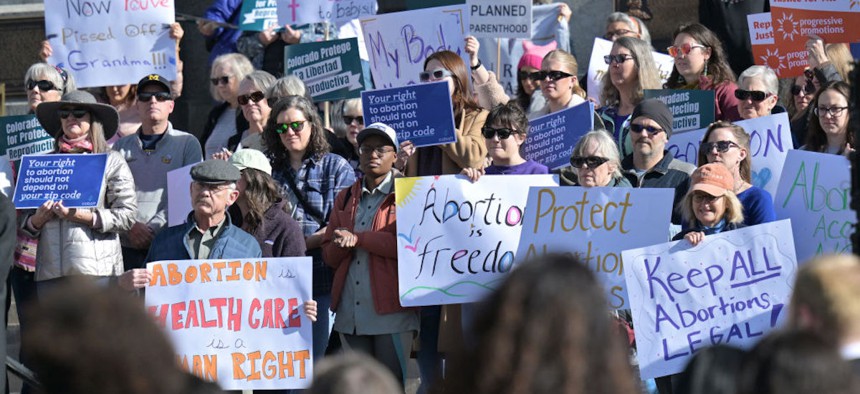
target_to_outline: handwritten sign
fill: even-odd
[[[399,281],[401,305],[407,306],[438,305],[479,301],[497,287],[514,265],[514,255],[519,239],[528,186],[554,186],[558,184],[557,177],[549,175],[488,175],[473,183],[460,176],[400,178],[396,179]]]
[[[763,13],[751,14],[747,16],[752,51],[755,64],[768,66],[781,78],[800,76],[808,65],[808,53],[804,46],[797,47],[782,42],[778,45],[774,38],[774,32],[771,13]]]
[[[601,100],[600,94],[602,90],[602,80],[605,73],[608,72],[609,67],[604,60],[604,56],[610,54],[612,48],[613,42],[596,36],[594,43],[589,63],[587,78],[588,97],[598,102]],[[674,66],[674,58],[665,54],[657,52],[652,52],[652,55],[658,69],[662,82],[665,83]]]
[[[392,13],[361,19],[363,35],[370,59],[370,66],[375,86],[382,88],[399,87],[413,84],[418,82],[419,73],[423,71],[423,63],[428,56],[438,51],[449,50],[460,55],[466,65],[470,62],[464,48],[468,22],[468,14],[465,5],[458,5]]]
[[[587,102],[564,110],[534,119],[529,121],[529,132],[522,149],[524,158],[536,161],[552,169],[563,167],[568,165],[574,147],[581,136],[593,129],[594,103]]]
[[[310,94],[315,101],[328,101],[359,97],[360,91],[364,89],[363,75],[359,52],[358,43],[356,38],[309,43],[296,45],[287,45],[284,49],[284,74],[292,74],[304,81]]]
[[[532,8],[532,1],[528,0],[467,0],[470,12],[470,33],[477,38],[531,38]]]
[[[624,249],[640,247],[664,242],[670,239],[669,235],[672,203],[675,191],[670,189],[595,188],[569,187],[547,188],[533,187],[528,192],[528,202],[523,221],[523,229],[516,256],[520,259],[527,259],[553,252],[577,254],[588,267],[592,269],[604,285],[609,305],[616,309],[629,309],[630,305],[624,280],[625,264],[621,254]]]
[[[242,2],[241,16],[239,26],[242,31],[263,31],[271,27],[278,27],[277,12],[278,0],[248,0]]]
[[[0,128],[3,132],[3,138],[0,138],[0,155],[8,155],[8,160],[13,161],[19,161],[23,155],[33,155],[53,152],[55,148],[54,145],[54,140],[42,127],[34,115],[21,115],[15,116],[0,117]]]
[[[169,37],[169,25],[174,22],[174,0],[45,0],[45,21],[47,38],[54,50],[48,62],[69,70],[74,75],[78,88],[116,85],[135,84],[144,75],[156,73],[173,80],[176,75],[176,42]]]
[[[645,98],[655,98],[664,102],[673,114],[673,132],[680,132],[702,128],[714,122],[715,118],[715,93],[711,90],[671,90],[667,89],[659,90],[655,90],[645,89],[644,94]]]
[[[398,141],[412,141],[416,147],[445,144],[455,142],[457,138],[453,116],[451,98],[447,81],[413,85],[405,87],[366,91],[361,93],[364,116],[367,124],[382,122],[392,127],[397,132]]]
[[[376,14],[377,10],[377,0],[277,0],[277,17],[279,25],[292,25],[325,22],[341,23],[354,19]]]
[[[775,198],[775,211],[778,219],[791,219],[798,260],[802,262],[819,255],[834,253],[851,253],[852,249],[851,238],[856,220],[856,212],[850,208],[851,194],[850,164],[844,156],[793,150],[788,153],[783,169],[783,173]]]
[[[637,355],[641,377],[647,379],[680,372],[695,352],[705,347],[720,344],[748,348],[783,321],[787,314],[782,312],[789,299],[797,267],[789,221],[778,221],[707,236],[696,248],[684,240],[624,251],[623,258],[629,263],[625,274],[636,328]]]
[[[191,202],[190,191],[192,181],[190,170],[196,163],[167,172],[167,192],[168,196],[167,201],[168,226],[175,226],[186,222],[189,213],[192,211],[193,207]]]
[[[255,390],[307,388],[312,378],[312,336],[311,321],[303,314],[303,301],[311,300],[312,266],[310,257],[294,257],[257,260],[208,260],[162,261],[148,264],[147,268],[152,274],[152,279],[146,290],[146,307],[172,340],[180,366],[201,378],[217,382],[225,390]]]
[[[104,176],[108,154],[53,154],[51,155],[26,155],[22,157],[13,202],[17,209],[37,208],[46,201],[51,200],[57,201],[62,200],[64,206],[71,208],[92,208],[97,207],[100,201],[101,191],[104,186]]]

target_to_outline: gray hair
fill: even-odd
[[[76,90],[76,84],[72,74],[64,70],[66,77],[65,82],[56,67],[46,63],[35,63],[26,71],[24,79],[25,85],[27,80],[31,80],[35,81],[43,79],[51,81],[54,85],[60,89],[61,95],[63,95],[72,91]]]
[[[269,73],[265,71],[259,70],[255,70],[246,76],[242,81],[249,81],[261,91],[266,93],[276,80],[274,76]]]
[[[607,18],[606,25],[617,22],[622,22],[628,25],[631,31],[637,32],[639,34],[639,38],[646,42],[650,48],[651,44],[652,46],[650,33],[647,27],[642,20],[634,16],[631,16],[622,12],[612,12]]]
[[[291,96],[303,96],[313,103],[313,101],[304,82],[294,75],[287,75],[278,79],[271,85],[266,93],[266,97],[276,99]]]
[[[609,159],[608,163],[616,167],[612,173],[612,177],[616,179],[622,177],[620,157],[619,150],[612,136],[605,130],[592,130],[581,137],[572,151],[572,156],[583,156],[587,147],[593,142],[597,144],[598,150],[598,154],[603,157]]]
[[[753,65],[742,72],[738,78],[737,85],[743,88],[748,88],[745,84],[748,79],[757,78],[765,85],[766,93],[777,95],[779,94],[779,81],[774,71],[769,67],[761,65]]]
[[[253,65],[251,63],[244,55],[236,53],[227,53],[219,56],[215,58],[210,69],[210,75],[217,68],[226,65],[230,65],[234,73],[231,77],[235,77],[239,81],[243,80],[247,75],[254,71]],[[210,84],[209,89],[211,96],[217,101],[225,101],[218,92],[216,86]]]

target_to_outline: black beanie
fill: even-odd
[[[672,134],[673,115],[665,103],[658,99],[653,98],[644,100],[638,105],[635,108],[631,116],[631,122],[641,116],[651,119],[659,125],[666,133],[668,138],[670,138]]]

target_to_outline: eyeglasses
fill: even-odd
[[[421,82],[427,82],[431,80],[440,80],[446,77],[453,76],[453,73],[448,70],[444,69],[436,69],[436,70],[420,72],[419,74],[419,78]]]
[[[232,76],[223,76],[219,77],[211,78],[210,80],[213,86],[217,86],[220,84],[226,85],[228,84],[231,77]]]
[[[260,91],[256,91],[249,94],[243,95],[239,95],[237,98],[238,103],[241,105],[246,105],[250,102],[256,103],[261,101],[265,98],[265,94]]]
[[[376,152],[377,156],[382,156],[388,153],[394,152],[395,148],[388,146],[384,146],[372,147],[361,145],[359,148],[359,154],[364,155],[368,155],[372,152]]]
[[[290,130],[296,133],[298,133],[302,131],[306,122],[306,119],[301,121],[295,121],[287,123],[281,123],[276,125],[275,130],[278,134],[282,134],[286,133]]]
[[[354,122],[355,122],[360,125],[364,123],[363,116],[351,116],[343,115],[343,120],[346,125],[350,125]]]
[[[491,139],[497,135],[500,140],[504,140],[508,138],[513,134],[519,133],[515,130],[507,128],[495,128],[484,126],[481,131],[483,136],[487,139]]]
[[[83,118],[85,116],[90,112],[84,109],[59,109],[58,114],[61,119],[67,119],[70,115],[77,119]]]
[[[715,147],[718,153],[723,153],[727,152],[730,148],[735,147],[741,148],[738,144],[732,141],[724,140],[726,141],[707,142],[703,142],[700,146],[700,150],[704,152],[712,152]]]
[[[650,135],[655,135],[665,130],[661,128],[636,124],[630,124],[630,130],[635,133],[640,133],[644,130]]]
[[[522,80],[529,79],[532,73],[532,72],[521,70],[517,73],[518,80]]]
[[[572,77],[573,75],[562,71],[558,71],[552,70],[554,71],[540,71],[532,73],[530,76],[531,79],[537,81],[542,81],[548,78],[550,81],[554,82],[567,77]]]
[[[759,102],[764,100],[772,95],[772,94],[762,91],[750,90],[736,89],[734,94],[737,99],[742,101],[746,100],[750,98],[754,101]]]
[[[828,114],[833,117],[838,117],[842,115],[843,111],[844,111],[849,107],[820,107],[814,108],[815,115],[822,117],[826,114]]]
[[[626,36],[631,34],[638,35],[637,33],[630,30],[623,29],[619,29],[614,31],[608,32],[604,35],[604,38],[608,40],[613,40],[613,38]]]
[[[722,196],[714,196],[707,193],[699,192],[694,192],[693,197],[693,203],[705,203],[712,204]]]
[[[195,181],[191,184],[199,191],[205,190],[210,192],[211,194],[215,194],[225,190],[231,189],[230,183],[204,183]]]
[[[614,63],[621,64],[628,60],[632,60],[635,58],[631,55],[623,54],[619,54],[615,55],[605,55],[604,60],[607,65],[610,65]]]
[[[673,57],[678,57],[681,53],[683,56],[687,56],[695,48],[708,48],[702,45],[696,44],[685,43],[680,46],[671,46],[667,48],[668,54]]]
[[[596,168],[609,161],[610,159],[596,156],[581,157],[579,156],[573,156],[570,160],[571,165],[576,168],[583,168],[586,164],[588,168]]]
[[[39,90],[42,91],[59,90],[51,81],[45,80],[34,81],[32,80],[26,80],[26,90],[32,90],[38,86]]]
[[[137,96],[139,101],[144,102],[149,102],[154,96],[157,102],[162,102],[173,99],[172,98],[171,94],[167,92],[141,92],[137,94]]]

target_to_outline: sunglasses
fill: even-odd
[[[432,71],[424,71],[419,73],[419,78],[421,82],[427,82],[431,80],[440,80],[446,77],[454,76],[449,70],[443,69],[437,69]]]
[[[532,72],[520,70],[517,74],[518,80],[522,80],[529,79],[532,73]]]
[[[693,49],[698,48],[707,48],[704,45],[685,43],[680,46],[671,46],[667,48],[668,54],[673,57],[678,57],[681,53],[683,56],[687,56]]]
[[[762,101],[771,96],[772,94],[761,91],[750,90],[736,89],[734,94],[737,99],[742,101],[746,100],[750,98],[754,101],[758,102]]]
[[[573,156],[570,160],[571,165],[576,168],[582,168],[587,165],[587,168],[596,168],[609,161],[609,159],[601,157],[593,156],[583,157],[577,156]]]
[[[84,109],[58,109],[58,114],[61,119],[67,119],[70,115],[77,119],[83,118],[85,116],[90,112]]]
[[[265,94],[260,91],[256,91],[249,94],[243,95],[239,95],[237,98],[238,103],[241,105],[246,105],[250,102],[256,103],[261,101],[265,98]]]
[[[805,86],[797,85],[792,85],[790,92],[793,96],[802,95],[812,94],[815,92],[815,88],[814,83],[810,80],[806,80]]]
[[[59,90],[51,81],[45,80],[34,81],[32,80],[26,80],[26,90],[32,90],[38,86],[39,90],[42,91]]]
[[[513,134],[519,133],[515,130],[507,128],[493,128],[486,126],[481,129],[482,134],[486,139],[490,139],[494,138],[494,136],[498,135],[499,139],[504,140],[508,138]]]
[[[345,115],[342,117],[344,122],[346,125],[350,125],[354,122],[359,125],[364,124],[363,116],[351,116]]]
[[[849,107],[818,107],[814,108],[814,112],[816,116],[823,117],[825,113],[833,117],[837,117],[841,115]]]
[[[725,140],[727,141],[705,142],[701,143],[700,148],[701,151],[708,153],[712,152],[715,147],[718,153],[723,153],[727,152],[730,148],[735,147],[741,148],[740,146],[734,142]]]
[[[157,102],[162,102],[173,99],[172,98],[171,94],[167,92],[141,92],[137,94],[137,96],[139,101],[144,102],[149,102],[154,96]]]
[[[604,60],[607,65],[610,65],[614,63],[617,64],[621,64],[628,60],[633,60],[634,58],[633,56],[624,54],[619,54],[615,55],[606,55],[604,56]]]
[[[295,121],[287,123],[281,123],[276,125],[275,130],[278,134],[282,134],[286,133],[290,130],[296,133],[298,133],[302,131],[306,122],[306,119],[301,121]]]
[[[232,76],[220,76],[222,77],[211,78],[210,80],[213,86],[217,86],[220,84],[226,85],[228,84],[231,77]]]
[[[535,81],[542,81],[548,78],[550,81],[554,82],[567,77],[571,77],[574,75],[561,71],[539,71],[531,74],[530,78]]]
[[[650,135],[655,135],[665,130],[661,128],[636,124],[630,124],[630,130],[636,133],[640,133],[644,130]]]
[[[616,37],[621,37],[626,36],[632,34],[638,34],[630,30],[623,29],[619,29],[611,32],[607,32],[604,36],[605,39],[610,40],[611,40]]]

